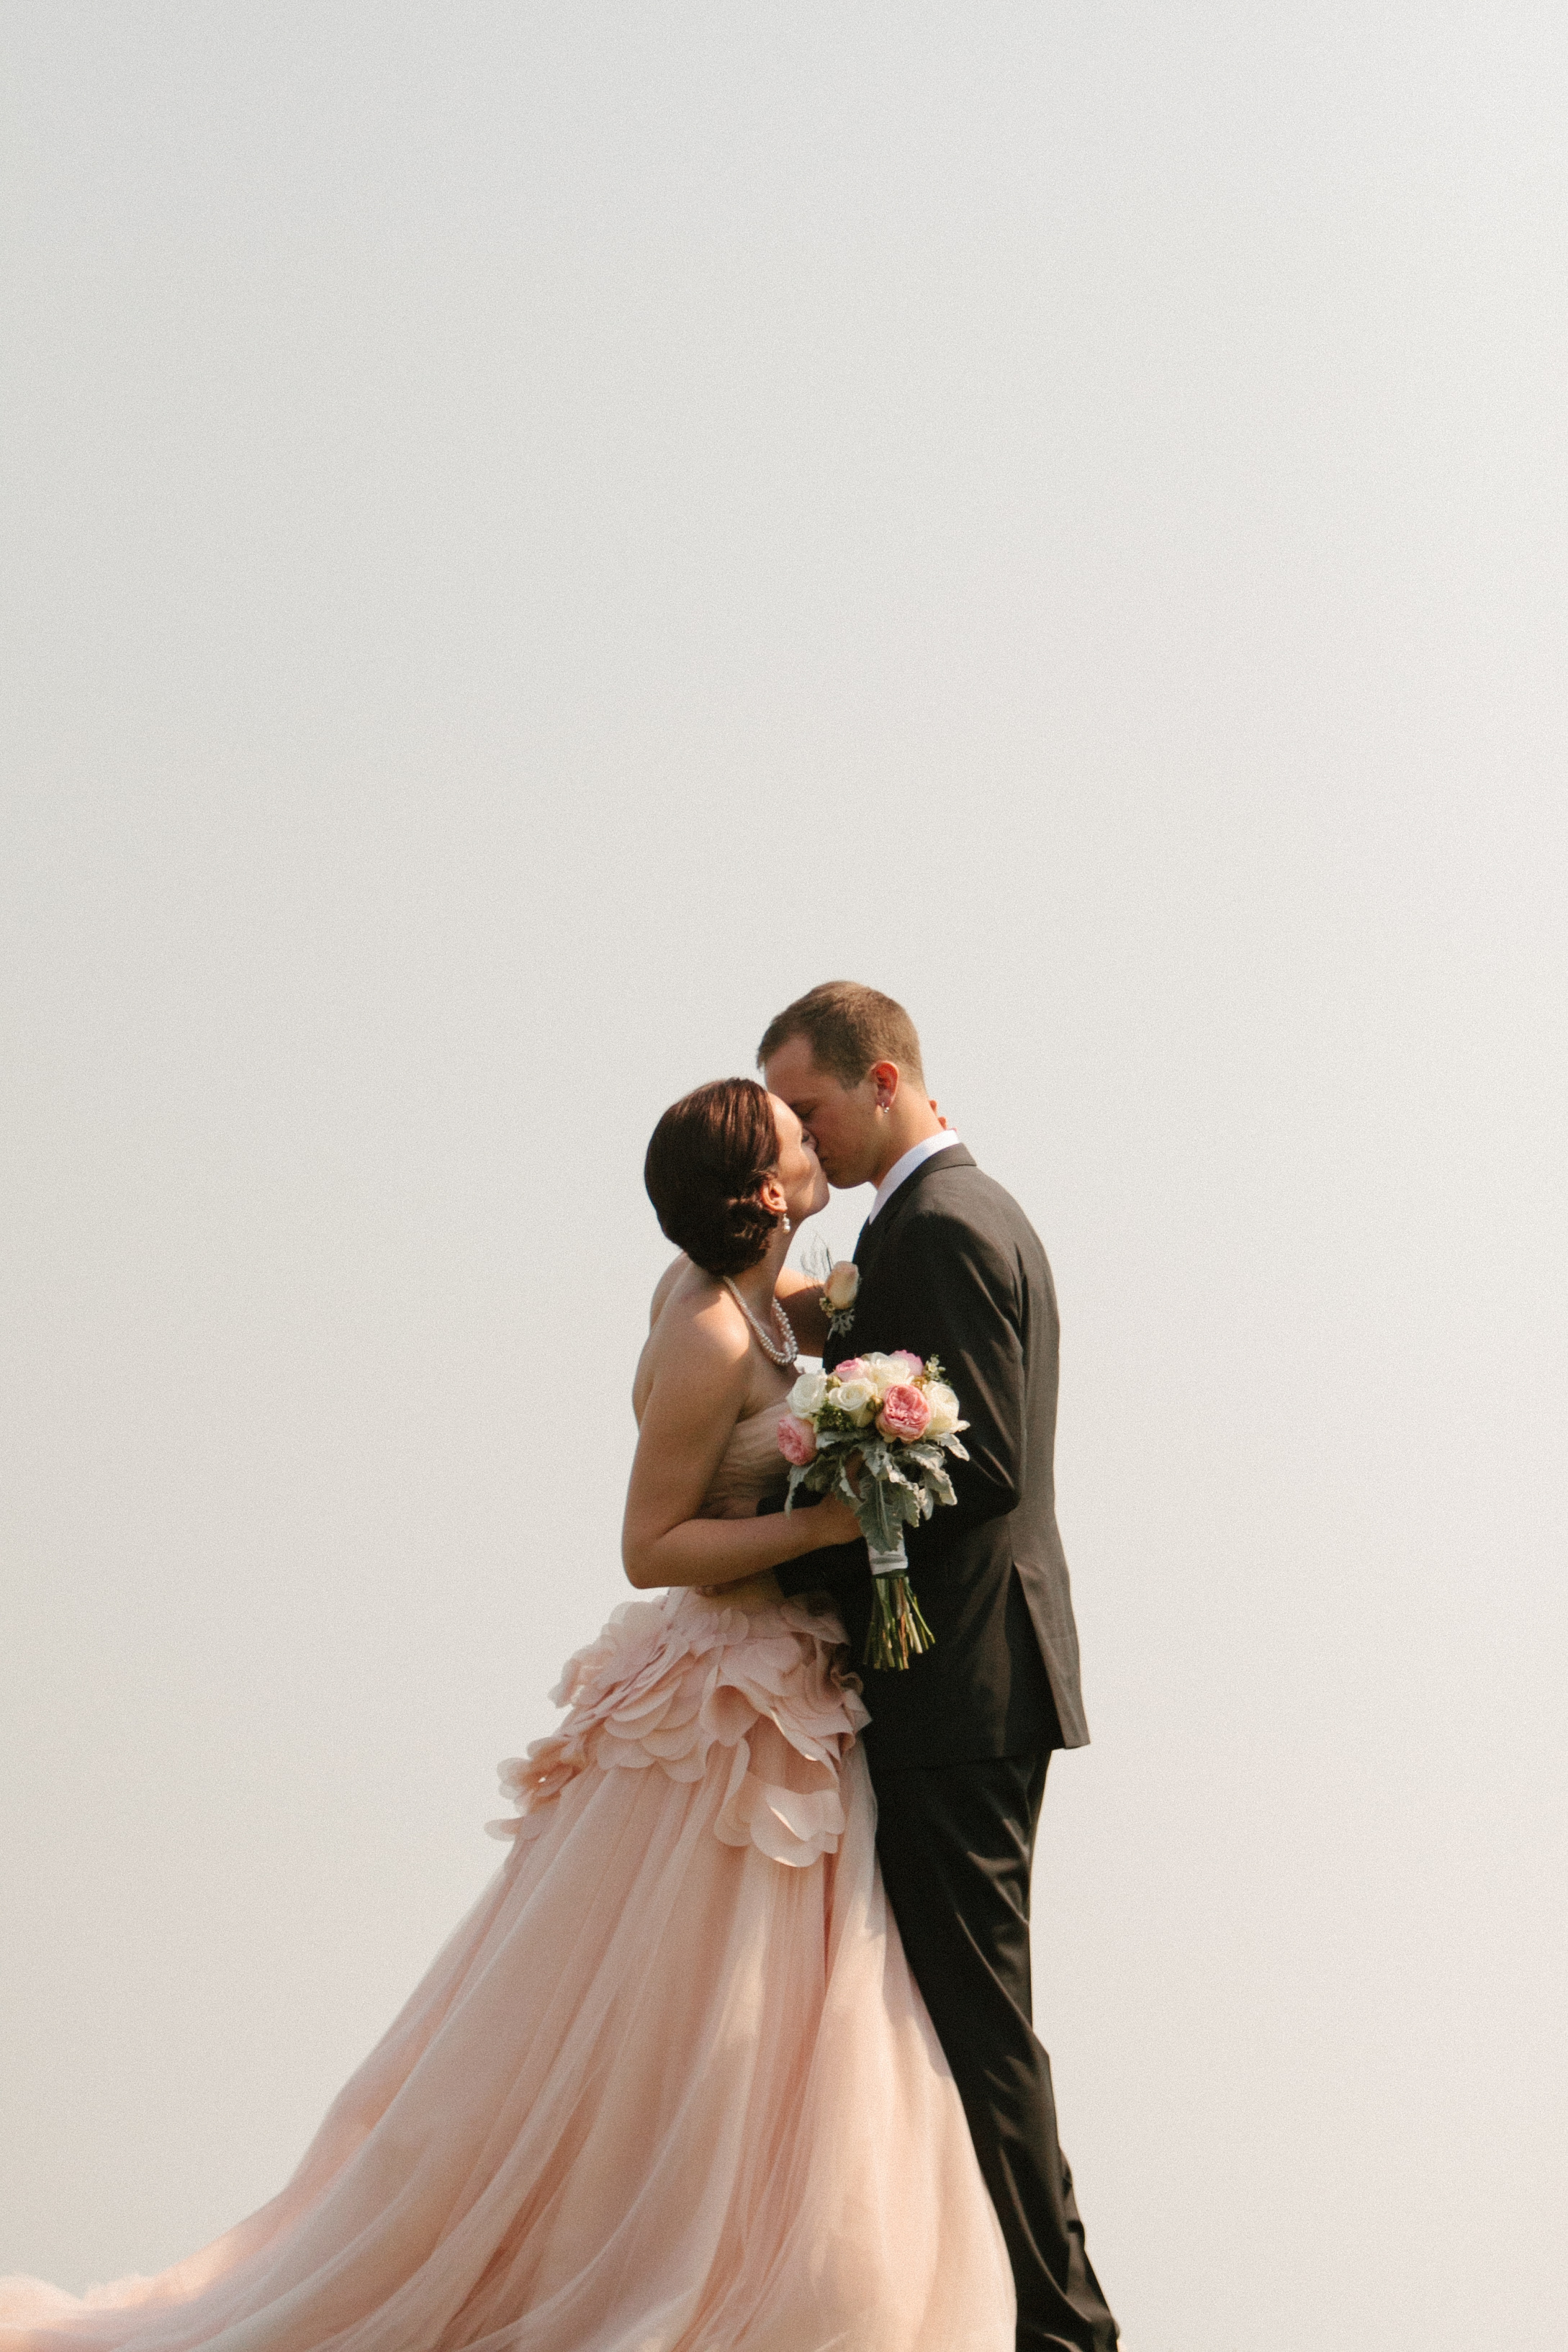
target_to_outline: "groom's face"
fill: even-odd
[[[810,1135],[825,1174],[833,1186],[843,1190],[868,1181],[885,1145],[885,1134],[878,1115],[878,1087],[871,1076],[851,1087],[816,1064],[806,1038],[797,1035],[785,1041],[765,1065],[763,1076],[768,1090],[786,1102]]]

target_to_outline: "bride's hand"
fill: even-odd
[[[849,1506],[836,1495],[829,1494],[818,1506],[803,1515],[812,1532],[813,1548],[833,1546],[856,1540],[861,1536],[861,1531],[857,1517]]]

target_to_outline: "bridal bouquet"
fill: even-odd
[[[909,1582],[903,1529],[930,1517],[937,1505],[956,1502],[944,1457],[969,1458],[957,1434],[969,1424],[959,1417],[959,1400],[942,1380],[941,1362],[901,1350],[847,1359],[831,1371],[805,1372],[795,1382],[778,1426],[778,1447],[791,1465],[785,1509],[791,1510],[797,1488],[837,1494],[852,1507],[868,1544],[874,1583],[873,1611],[864,1663],[874,1668],[904,1670],[934,1643]]]

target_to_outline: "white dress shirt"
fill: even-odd
[[[923,1139],[900,1156],[879,1185],[866,1222],[868,1225],[875,1219],[888,1200],[915,1170],[936,1154],[959,1144],[962,1139],[950,1127],[936,1134]]]

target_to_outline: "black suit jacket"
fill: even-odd
[[[827,1366],[861,1352],[903,1349],[940,1359],[959,1398],[970,1462],[950,1464],[958,1501],[906,1535],[910,1580],[935,1638],[935,1648],[900,1673],[862,1668],[872,1588],[863,1543],[818,1549],[775,1571],[788,1594],[826,1589],[841,1611],[871,1716],[867,1754],[877,1770],[983,1759],[1088,1742],[1068,1574],[1055,1517],[1054,1448],[1058,1379],[1058,1318],[1052,1278],[1041,1243],[1016,1202],[958,1144],[921,1162],[862,1232],[855,1255],[862,1276],[850,1334],[829,1346]]]

